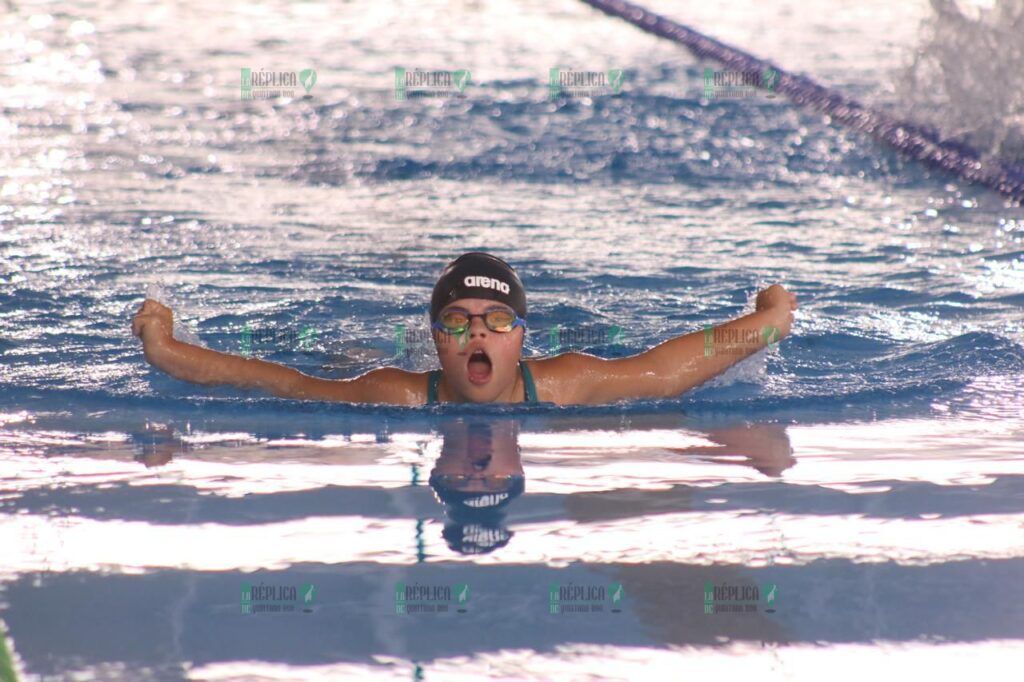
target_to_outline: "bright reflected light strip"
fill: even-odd
[[[552,653],[524,649],[503,649],[471,655],[435,659],[423,665],[425,677],[456,681],[513,679],[546,682],[553,679],[624,680],[744,679],[762,682],[801,680],[820,682],[824,670],[829,680],[903,679],[941,670],[941,679],[962,680],[999,671],[997,679],[1017,668],[1024,653],[1022,640],[988,640],[977,642],[938,643],[881,641],[846,644],[793,644],[782,646],[739,642],[713,647],[694,646],[662,648],[578,644],[558,646]],[[311,682],[322,679],[405,680],[412,678],[414,663],[396,657],[376,656],[379,666],[343,663],[309,666],[298,666],[262,661],[237,661],[210,663],[190,669],[186,679],[197,682],[226,682],[243,678],[282,682]]]
[[[467,556],[453,552],[444,544],[437,521],[426,523],[423,540],[429,561],[562,566],[574,563],[645,563],[662,561],[699,565],[734,564],[752,567],[771,565],[799,565],[827,558],[863,563],[892,561],[904,565],[924,565],[960,560],[1024,557],[1024,515],[991,515],[917,520],[829,516],[760,515],[749,509],[727,512],[694,512],[586,523],[578,519],[511,526],[516,536],[497,553]],[[0,547],[14,549],[4,553],[0,573],[83,570],[140,573],[155,569],[204,570],[208,571],[278,569],[305,562],[336,564],[358,561],[391,564],[415,563],[416,519],[383,520],[358,517],[319,517],[280,523],[239,526],[212,523],[161,525],[132,521],[101,521],[74,516],[56,519],[40,515],[21,514],[0,518]],[[637,526],[642,522],[647,542],[637,542]]]

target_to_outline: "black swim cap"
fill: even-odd
[[[438,501],[446,505],[448,511],[493,512],[504,507],[517,497],[523,494],[525,487],[525,477],[521,475],[512,476],[500,490],[488,491],[466,491],[447,485],[443,476],[435,473],[429,477],[429,484],[433,490]]]
[[[502,517],[498,515],[491,518],[476,520],[452,519],[443,526],[442,535],[450,549],[466,555],[478,555],[492,552],[508,544],[514,532],[507,528]]]
[[[512,267],[502,259],[484,252],[467,252],[451,262],[446,266],[435,285],[431,299],[430,314],[431,323],[436,321],[441,310],[450,303],[461,298],[477,298],[495,300],[510,306],[518,316],[525,319],[527,310],[525,290],[521,281]]]

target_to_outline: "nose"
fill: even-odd
[[[476,471],[482,471],[487,469],[493,456],[489,453],[482,453],[482,456],[476,457],[470,457],[471,464]]]
[[[485,337],[489,330],[484,321],[483,317],[475,317],[471,319],[469,330],[470,338]]]

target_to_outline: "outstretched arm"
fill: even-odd
[[[417,385],[422,382],[418,374],[390,367],[374,370],[353,379],[331,380],[314,377],[280,364],[218,352],[176,340],[172,337],[173,315],[168,307],[147,298],[133,319],[132,332],[142,340],[146,361],[177,379],[204,385],[230,385],[244,389],[259,389],[284,398],[399,404],[419,404],[424,400]]]
[[[658,398],[675,396],[700,385],[756,351],[789,335],[797,303],[796,296],[777,284],[759,292],[754,312],[722,325],[673,338],[634,356],[610,360],[579,353],[570,353],[563,356],[573,383],[574,403],[603,403],[632,398]]]

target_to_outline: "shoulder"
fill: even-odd
[[[405,405],[421,405],[426,402],[430,371],[414,372],[392,367],[385,367],[365,373],[359,379],[363,381],[371,396],[377,398],[367,402],[382,402]]]
[[[589,392],[594,380],[600,377],[606,360],[602,358],[584,353],[568,352],[556,356],[524,359],[525,364],[529,367],[536,386],[539,400],[546,402],[554,402],[558,404],[578,404],[588,402]]]
[[[559,355],[524,359],[536,376],[539,375],[562,376],[579,369],[594,366],[607,362],[604,358],[580,352],[566,352]]]

